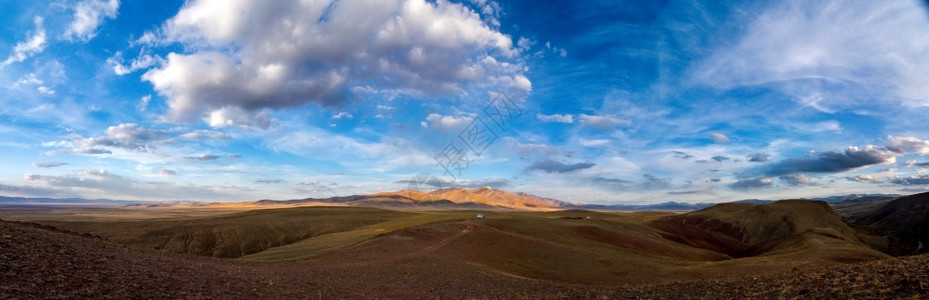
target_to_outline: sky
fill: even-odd
[[[929,9],[924,1],[622,1],[366,0],[316,1],[200,0],[180,1],[101,0],[1,1],[0,40],[0,196],[170,201],[237,201],[314,198],[414,189],[487,186],[579,203],[604,204],[646,204],[673,201],[696,203],[754,199],[779,199],[865,193],[909,194],[929,191],[929,31]]]

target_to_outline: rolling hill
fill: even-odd
[[[760,205],[744,203],[724,203],[686,214],[670,216],[649,222],[651,225],[666,232],[662,237],[692,246],[713,250],[735,258],[778,255],[814,257],[818,260],[836,261],[861,260],[887,256],[870,248],[860,241],[855,231],[843,222],[839,216],[825,202],[804,200],[783,200],[768,204]]]
[[[929,252],[929,193],[922,193],[903,197],[887,201],[878,201],[871,203],[862,203],[846,217],[847,221],[859,226],[866,233],[870,234],[872,240],[877,240],[876,247],[887,247],[882,250],[893,255],[903,255]]]
[[[572,284],[526,278],[485,270],[482,266],[447,260],[454,253],[445,251],[459,246],[470,233],[429,252],[414,252],[413,256],[362,263],[336,265],[310,261],[266,263],[184,256],[132,249],[95,238],[81,236],[28,224],[0,221],[0,299],[61,298],[128,298],[132,299],[175,298],[191,299],[284,298],[489,298],[529,299],[600,298],[619,299],[642,298],[658,299],[681,298],[717,299],[722,298],[835,298],[919,298],[929,293],[929,256],[923,255],[873,261],[859,264],[826,266],[802,270],[770,271],[759,269],[747,278],[725,273],[687,281],[630,285],[617,281],[605,286]],[[617,272],[624,272],[622,265],[611,268]],[[451,232],[460,233],[459,228],[451,225]],[[440,243],[448,237],[436,236]],[[441,233],[441,226],[430,234]]]

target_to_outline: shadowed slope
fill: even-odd
[[[853,257],[882,257],[882,255],[866,247],[857,237],[855,231],[842,222],[840,217],[823,201],[785,200],[763,205],[729,203],[717,205],[703,210],[681,215],[668,217],[653,221],[649,224],[666,232],[665,237],[688,245],[715,250],[733,257],[740,257],[807,252],[830,247],[849,251]],[[818,252],[814,255],[823,255],[825,260],[833,256],[828,253]]]
[[[849,216],[849,222],[866,226],[869,232],[885,237],[886,251],[893,255],[904,255],[918,253],[924,253],[929,251],[929,192],[897,198],[867,212]]]

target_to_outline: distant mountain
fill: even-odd
[[[406,190],[391,192],[383,192],[367,195],[355,195],[324,198],[311,198],[288,200],[260,200],[251,203],[259,205],[333,204],[355,206],[390,208],[434,208],[457,209],[507,209],[530,210],[574,209],[632,211],[692,211],[710,207],[716,203],[688,203],[671,201],[657,204],[609,204],[611,205],[574,203],[523,193],[514,193],[489,187],[471,188],[447,188],[429,192]],[[218,203],[208,203],[184,201],[165,202],[70,198],[63,199],[43,198],[0,197],[0,204],[15,205],[65,204],[82,205],[123,205],[130,206],[163,207],[179,205],[200,206],[210,206]],[[743,203],[762,204],[772,202],[768,200],[748,199],[735,202]]]
[[[88,204],[105,205],[136,205],[150,202],[140,201],[114,200],[104,199],[94,199],[72,198],[38,198],[16,197],[12,197],[0,196],[0,204],[5,205],[28,205],[59,204],[90,205]]]
[[[574,205],[573,208],[581,209],[602,210],[636,211],[692,211],[702,209],[713,205],[716,203],[687,203],[670,201],[662,203],[642,205],[626,204],[601,205],[589,204],[584,204]]]
[[[878,193],[874,194],[854,194],[834,196],[828,197],[812,198],[811,200],[815,200],[824,201],[830,204],[834,204],[849,201],[868,201],[876,199],[887,199],[898,198],[904,196],[899,194],[881,194]]]
[[[344,204],[354,206],[381,207],[431,207],[454,208],[497,208],[531,210],[557,209],[577,207],[574,204],[554,199],[541,197],[523,193],[513,193],[489,187],[482,187],[473,189],[457,188],[449,188],[428,192],[405,190],[394,192],[383,192],[370,195],[360,195],[326,198],[308,198],[304,199],[279,201],[271,200],[262,200],[254,203],[258,204],[284,204],[323,203]]]
[[[481,187],[472,189],[462,188],[447,188],[428,193],[419,191],[403,190],[395,192],[382,192],[370,195],[360,195],[326,198],[310,198],[284,201],[266,200],[257,201],[256,204],[282,204],[325,203],[344,204],[354,206],[383,207],[430,207],[453,208],[496,208],[527,210],[569,209],[636,211],[692,211],[702,209],[713,205],[716,203],[697,203],[667,202],[656,204],[635,205],[631,204],[614,204],[610,205],[592,204],[579,204],[522,193],[514,193],[488,187]],[[742,200],[746,201],[767,201],[765,200]]]

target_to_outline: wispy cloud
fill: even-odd
[[[760,189],[771,188],[773,185],[773,180],[770,178],[753,178],[751,179],[742,179],[730,184],[729,183],[729,187],[734,190],[746,191]]]
[[[53,168],[61,166],[68,165],[68,163],[64,162],[43,162],[41,163],[32,163],[33,167],[38,168]]]
[[[29,38],[16,44],[13,49],[13,53],[5,60],[0,65],[0,69],[15,62],[21,62],[35,55],[44,51],[47,46],[47,39],[45,30],[43,24],[44,18],[36,16],[33,20],[34,20],[35,29],[30,34]]]
[[[581,162],[577,163],[569,164],[562,163],[554,160],[548,159],[549,160],[538,161],[529,166],[528,170],[537,170],[549,173],[566,173],[589,168],[594,166],[596,163],[588,162]]]
[[[84,41],[92,39],[96,34],[97,29],[102,23],[105,18],[115,18],[120,5],[119,0],[84,0],[76,4],[74,11],[73,19],[64,35],[66,38]]]

